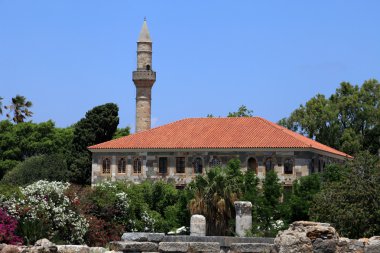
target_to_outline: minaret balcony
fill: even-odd
[[[142,70],[140,71],[133,71],[133,81],[145,81],[143,80],[149,81],[147,80],[155,81],[156,79],[156,72],[149,70]]]

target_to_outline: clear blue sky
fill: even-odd
[[[5,97],[5,105],[13,95],[22,94],[33,102],[33,122],[41,122],[51,119],[60,127],[66,127],[76,122],[94,106],[109,102],[113,102],[119,105],[120,127],[131,126],[134,131],[135,115],[135,90],[131,75],[136,66],[136,42],[145,15],[153,42],[153,68],[157,73],[157,80],[153,88],[152,113],[153,125],[157,126],[188,117],[204,117],[210,113],[223,116],[243,104],[254,110],[254,114],[276,122],[318,93],[330,96],[343,80],[356,84],[362,84],[364,80],[372,78],[380,79],[380,1],[353,1],[347,0],[303,1],[193,1],[123,1],[67,0],[63,1],[39,0],[32,1],[0,0],[0,96]]]

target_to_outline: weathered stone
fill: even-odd
[[[189,245],[189,250],[192,252],[201,252],[218,253],[220,250],[220,244],[217,242],[190,242]]]
[[[90,253],[104,253],[108,250],[106,248],[102,247],[90,247]]]
[[[206,218],[202,215],[193,215],[191,216],[190,225],[190,236],[205,236],[206,234]]]
[[[330,239],[324,240],[320,238],[317,238],[313,243],[313,253],[335,253],[336,251],[336,245],[338,243],[334,240]]]
[[[136,252],[134,251],[141,252],[153,252],[158,250],[158,246],[156,243],[150,242],[139,242],[133,241],[115,242],[115,241],[110,243],[110,249],[115,251],[132,252]]]
[[[231,245],[230,252],[233,253],[270,253],[271,251],[272,246],[271,244],[263,243],[234,243],[232,244]]]
[[[1,252],[2,253],[19,253],[20,251],[18,247],[14,245],[6,245],[2,247]]]
[[[187,252],[189,249],[189,243],[187,242],[160,242],[158,248],[160,252]]]
[[[379,253],[380,251],[380,236],[376,236],[369,238],[368,243],[369,244],[365,245],[364,250],[365,253]]]
[[[124,241],[137,241],[142,242],[146,241],[155,242],[161,242],[165,235],[164,233],[153,233],[135,232],[129,232],[123,234],[121,239]]]
[[[245,236],[247,231],[250,231],[252,228],[252,203],[248,201],[236,201],[234,202],[236,214],[236,234],[241,237]]]
[[[48,240],[49,239],[44,238],[43,239],[37,240],[34,245],[35,246],[39,246],[48,247],[56,245]]]
[[[61,253],[89,253],[91,248],[85,245],[57,245],[58,252]]]

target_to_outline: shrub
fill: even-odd
[[[18,223],[16,219],[8,215],[6,211],[0,208],[0,243],[13,244],[22,244],[23,241],[21,237],[17,236],[15,233]]]
[[[13,198],[9,200],[8,212],[13,216],[18,218],[20,223],[20,228],[27,243],[33,243],[38,239],[45,237],[55,242],[78,243],[83,243],[85,233],[87,232],[88,224],[85,218],[81,216],[73,203],[77,200],[75,198],[70,200],[64,193],[69,188],[69,183],[51,182],[41,180],[26,187],[21,189],[21,193],[23,194],[23,198]]]
[[[7,184],[22,185],[26,185],[35,182],[39,180],[58,181],[66,181],[67,179],[68,171],[66,161],[64,155],[60,154],[56,154],[52,155],[47,155],[35,156],[27,159],[23,162],[18,164],[15,168],[7,173],[2,180],[2,182]]]

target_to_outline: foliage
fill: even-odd
[[[128,136],[130,133],[130,127],[128,126],[124,128],[117,128],[116,132],[114,134],[112,139],[116,139],[124,136]]]
[[[16,230],[18,223],[16,219],[7,214],[7,212],[1,208],[0,209],[0,243],[11,244],[22,244],[23,241],[22,238],[17,235],[16,234]]]
[[[355,154],[360,151],[369,150],[372,154],[376,154],[380,147],[380,109],[379,105],[380,97],[380,83],[376,80],[373,79],[365,81],[361,87],[346,82],[342,82],[336,92],[327,99],[324,95],[318,94],[297,109],[287,118],[280,120],[279,124],[291,129],[299,132],[322,143],[350,154]]]
[[[332,223],[343,236],[351,238],[370,237],[380,233],[380,194],[380,167],[379,158],[375,156],[371,156],[368,152],[357,154],[355,160],[345,165],[347,172],[340,175],[342,180],[333,180],[325,184],[321,192],[316,195],[312,206],[309,213],[314,220]]]
[[[18,95],[15,96],[17,97],[12,98],[12,102],[9,106],[4,106],[5,109],[9,110],[9,112],[6,116],[13,119],[11,120],[16,123],[16,124],[24,122],[24,120],[28,117],[30,117],[34,114],[28,109],[32,106],[32,102],[26,100],[26,97]],[[13,117],[10,115],[13,114]]]
[[[311,175],[303,177],[293,183],[293,193],[289,199],[285,204],[288,205],[289,209],[287,209],[285,214],[288,224],[289,224],[295,221],[304,220],[311,220],[308,213],[311,206],[313,202],[313,198],[321,189],[321,179],[319,174],[311,174]]]
[[[248,109],[245,105],[241,105],[238,109],[238,111],[234,112],[229,112],[227,116],[228,117],[252,117],[253,115],[253,110]]]
[[[86,244],[93,247],[105,246],[112,241],[120,241],[120,236],[124,231],[122,225],[118,224],[114,224],[101,219],[94,216],[86,216],[87,222],[88,220],[89,226],[88,231],[86,235]]]
[[[0,179],[8,171],[12,169],[22,161],[29,157],[40,155],[58,154],[63,154],[67,155],[71,147],[72,133],[72,129],[70,128],[60,129],[62,128],[56,128],[53,122],[49,121],[37,124],[29,122],[25,122],[21,124],[13,124],[6,120],[0,122]]]
[[[3,183],[15,185],[26,185],[40,180],[55,181],[59,181],[66,182],[68,173],[67,164],[65,158],[63,154],[55,154],[53,155],[44,155],[31,157],[27,159],[14,168],[13,170],[9,171],[1,181]]]
[[[203,176],[199,176],[188,186],[189,190],[193,192],[194,197],[189,204],[190,212],[193,214],[201,214],[205,216],[207,220],[212,222],[207,223],[207,235],[225,235],[232,234],[233,229],[229,224],[231,220],[235,218],[235,214],[234,201],[237,201],[242,194],[241,190],[243,185],[243,178],[240,169],[240,161],[236,159],[229,161],[226,169],[219,167],[212,168]]]
[[[119,122],[118,111],[118,106],[112,103],[108,103],[103,105],[97,106],[86,113],[85,117],[74,125],[74,134],[72,144],[72,149],[71,153],[72,159],[70,163],[70,169],[71,173],[70,177],[70,181],[79,184],[90,184],[91,164],[91,154],[87,149],[88,146],[111,140],[115,133]]]
[[[84,236],[87,231],[88,225],[87,221],[79,213],[75,205],[77,200],[77,196],[71,199],[65,195],[65,191],[69,188],[69,183],[51,182],[41,180],[25,187],[21,188],[22,198],[11,198],[6,202],[8,213],[19,220],[20,226],[20,230],[26,242],[30,244],[41,238],[47,238],[53,242],[76,243],[83,243]]]
[[[273,170],[271,170],[266,173],[265,178],[262,185],[262,190],[257,200],[257,219],[253,223],[253,234],[263,236],[275,236],[279,229],[278,221],[282,218],[280,208],[280,199],[282,195],[282,186],[276,172]]]

